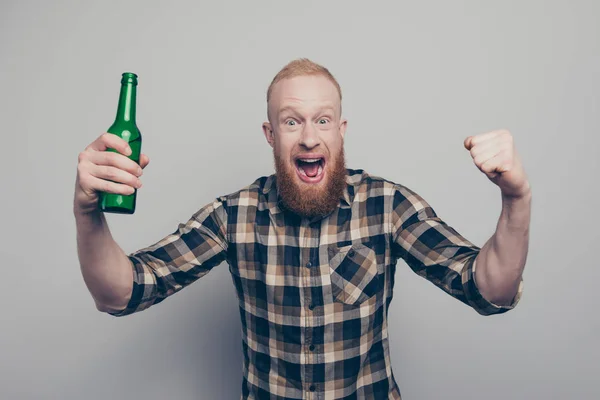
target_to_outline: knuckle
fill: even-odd
[[[113,180],[115,179],[116,175],[116,174],[113,168],[106,166],[102,169],[104,169],[104,174],[108,179]]]
[[[114,192],[113,188],[113,184],[111,182],[105,181],[104,181],[102,185],[103,186],[102,190],[106,192]]]
[[[117,153],[107,151],[103,154],[105,161],[105,163],[108,165],[116,165],[117,158]]]
[[[81,162],[80,162],[77,167],[77,172],[79,176],[83,176],[87,171],[87,169],[83,162],[82,164]]]

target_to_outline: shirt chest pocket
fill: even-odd
[[[340,302],[351,305],[359,305],[375,295],[380,289],[380,278],[378,272],[376,256],[375,251],[364,244],[356,244],[340,247],[331,247],[329,250],[329,264],[332,292],[334,301]]]

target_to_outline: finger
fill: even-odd
[[[109,133],[104,133],[87,147],[96,151],[104,151],[108,149],[113,149],[126,156],[131,155],[131,149],[128,142],[116,135]]]
[[[483,142],[473,146],[470,150],[471,156],[474,158],[484,153],[495,152],[495,151],[504,148],[496,140],[492,140],[490,141]],[[492,156],[494,155],[496,154],[492,154]]]
[[[93,151],[88,153],[87,158],[92,164],[102,166],[110,166],[115,167],[128,172],[133,175],[140,176],[142,175],[142,169],[136,162],[121,154],[116,153],[112,152],[102,151]]]
[[[501,150],[497,148],[493,147],[485,151],[481,152],[474,157],[473,158],[474,163],[480,168],[482,168],[484,164],[491,160],[495,158],[500,154]]]
[[[98,177],[93,176],[89,176],[89,184],[92,189],[96,191],[119,194],[124,195],[130,195],[135,192],[135,188],[131,186],[97,178]]]
[[[88,172],[93,176],[100,179],[111,181],[117,183],[122,183],[137,188],[141,188],[142,184],[138,177],[128,172],[118,168],[110,166],[104,165],[96,165],[92,164],[88,169]]]
[[[500,131],[493,131],[489,132],[473,136],[471,142],[471,147],[472,147],[480,143],[485,142],[489,140],[494,138],[499,135]]]
[[[148,156],[147,155],[142,153],[140,156],[140,167],[143,169],[148,165],[150,161]]]
[[[485,173],[492,178],[496,176],[500,173],[506,172],[510,170],[510,166],[507,161],[505,157],[502,156],[502,154],[499,154],[494,157],[486,161],[482,164],[480,169]]]

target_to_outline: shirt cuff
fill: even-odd
[[[521,297],[523,289],[523,276],[520,280],[517,293],[509,305],[499,305],[489,301],[482,296],[476,284],[475,276],[476,270],[476,258],[472,258],[466,262],[462,270],[461,277],[466,298],[469,304],[481,315],[491,315],[504,313],[514,308],[518,303]]]
[[[142,310],[152,305],[153,291],[155,287],[156,283],[153,273],[147,270],[142,261],[136,257],[129,255],[128,257],[132,264],[132,272],[133,278],[132,295],[125,309],[109,311],[107,313],[115,317],[128,315]]]

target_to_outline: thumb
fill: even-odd
[[[148,165],[150,161],[147,155],[142,153],[140,156],[140,164],[139,164],[142,169],[143,169]]]
[[[464,147],[468,150],[470,150],[472,147],[472,142],[473,136],[468,136],[464,141]]]

